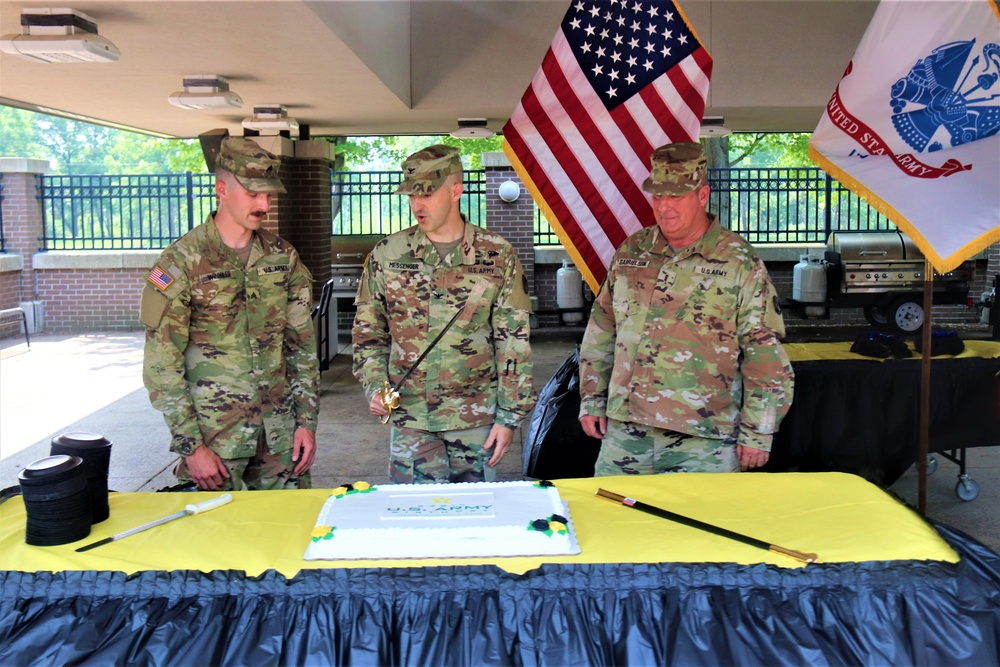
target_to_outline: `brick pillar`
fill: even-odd
[[[280,157],[282,162],[280,176],[287,193],[274,196],[264,228],[280,235],[294,246],[314,277],[313,301],[317,302],[324,284],[331,276],[331,245],[332,223],[330,166],[333,161],[334,145],[324,140],[293,140],[277,136],[258,136],[252,138],[265,149]]]
[[[318,301],[322,287],[331,275],[331,246],[332,224],[330,160],[324,157],[296,157],[291,164],[291,175],[279,225],[280,233],[297,248],[305,265],[311,270],[314,280],[314,301]],[[296,142],[296,154],[300,153],[300,144],[307,143],[328,145],[326,141],[312,142]]]
[[[42,205],[37,196],[38,175],[49,172],[49,163],[45,160],[18,158],[0,158],[0,172],[3,176],[3,230],[5,251],[8,256],[20,255],[22,263],[17,279],[17,287],[13,288],[14,275],[4,279],[5,283],[11,283],[3,288],[4,293],[17,292],[15,303],[5,303],[4,307],[11,307],[22,301],[30,301],[36,299],[32,260],[40,245],[40,238],[43,234]],[[12,299],[8,294],[3,301]]]
[[[485,174],[486,218],[489,229],[500,234],[514,247],[522,264],[531,295],[535,295],[534,214],[533,200],[524,187],[505,154],[501,152],[482,153],[481,159]],[[509,180],[517,184],[520,190],[520,195],[514,202],[504,202],[498,195],[498,186]]]

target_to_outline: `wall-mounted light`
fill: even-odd
[[[515,182],[511,180],[507,180],[498,187],[498,195],[503,202],[511,203],[517,200],[520,195],[520,186]]]

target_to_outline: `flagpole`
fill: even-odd
[[[924,277],[924,296],[923,307],[925,316],[921,334],[922,340],[921,383],[919,413],[919,439],[917,465],[918,471],[918,510],[922,517],[926,515],[927,473],[927,462],[929,446],[930,400],[931,343],[933,268],[929,260],[925,258]]]

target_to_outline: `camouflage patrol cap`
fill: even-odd
[[[707,181],[707,156],[701,144],[694,142],[678,142],[659,147],[651,155],[651,174],[644,182],[642,187],[644,191],[657,195],[679,196],[691,192]]]
[[[427,195],[436,191],[450,174],[459,174],[463,171],[459,150],[454,147],[438,144],[423,149],[410,155],[402,162],[403,180],[395,191],[396,194],[408,194]]]
[[[247,190],[254,193],[286,193],[285,189],[278,177],[280,162],[277,157],[264,149],[251,139],[240,137],[228,137],[222,142],[216,162],[216,167],[233,173],[237,181]]]

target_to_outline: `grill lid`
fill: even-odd
[[[835,232],[830,234],[827,244],[828,251],[837,254],[842,262],[847,263],[882,261],[923,261],[924,257],[911,239],[898,231],[892,232],[871,232],[867,233],[849,232]]]
[[[340,266],[361,267],[368,255],[377,243],[385,237],[374,233],[373,235],[335,235],[331,237],[331,263],[334,268]]]

